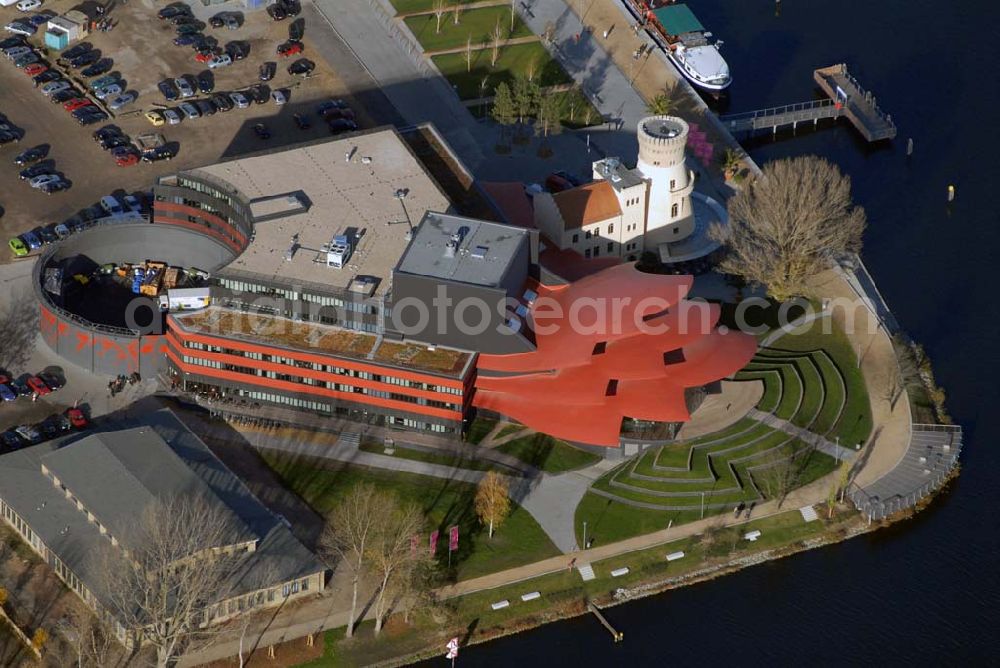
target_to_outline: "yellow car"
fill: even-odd
[[[145,113],[145,117],[153,126],[158,127],[165,125],[165,117],[158,111],[152,110]]]

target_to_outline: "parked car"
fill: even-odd
[[[233,60],[230,54],[222,54],[214,57],[208,61],[207,66],[211,69],[215,69],[232,65]]]
[[[25,41],[23,37],[19,35],[13,35],[11,36],[0,40],[0,50],[5,50],[19,46],[25,46]]]
[[[307,117],[302,114],[297,113],[293,115],[293,119],[297,127],[301,130],[306,130],[310,128],[311,124]]]
[[[72,406],[71,408],[67,409],[65,413],[66,417],[70,420],[72,426],[77,429],[84,429],[88,427],[89,423],[86,417],[81,409]]]
[[[60,90],[50,96],[50,101],[54,104],[60,104],[77,97],[81,97],[82,93],[71,87]]]
[[[185,5],[176,4],[165,7],[158,12],[159,19],[164,20],[172,18],[177,16],[190,14],[190,9]]]
[[[354,121],[347,119],[336,119],[328,123],[328,126],[332,134],[339,134],[345,132],[357,130],[359,128]]]
[[[124,214],[124,210],[118,199],[112,195],[107,195],[102,197],[99,204],[106,214],[112,216],[118,216]]]
[[[5,57],[10,60],[15,60],[33,52],[32,48],[21,41],[19,44],[5,48],[4,53]]]
[[[122,87],[116,83],[112,83],[105,87],[94,90],[94,94],[98,99],[103,100],[111,98],[120,95],[123,91]]]
[[[127,92],[116,97],[109,102],[108,106],[112,111],[116,111],[136,101],[137,97],[135,93]]]
[[[64,179],[60,178],[59,180],[50,182],[42,185],[39,190],[45,194],[49,195],[69,189],[71,184]]]
[[[67,49],[60,54],[60,58],[66,60],[70,60],[85,53],[93,48],[91,44],[86,42],[82,42]]]
[[[18,135],[12,132],[8,131],[0,131],[0,145],[4,145],[10,143],[18,143],[20,139]]]
[[[208,70],[197,74],[197,80],[198,88],[201,93],[211,93],[214,89],[214,77]]]
[[[61,74],[57,71],[50,69],[32,77],[33,85],[37,87],[44,84],[61,79]]]
[[[70,83],[65,80],[57,80],[44,85],[41,89],[42,94],[46,96],[51,96],[61,91],[65,91],[71,87]]]
[[[113,125],[109,125],[99,129],[92,133],[92,138],[104,148],[103,143],[104,142],[114,137],[125,136],[121,129]]]
[[[158,83],[158,88],[167,101],[175,101],[178,97],[178,91],[173,81],[167,79]]]
[[[188,102],[182,102],[177,108],[183,113],[186,120],[193,120],[200,117],[200,112],[196,106]]]
[[[123,85],[117,74],[110,74],[98,78],[90,82],[89,86],[91,90],[95,90],[106,87],[113,84]]]
[[[289,57],[303,52],[304,48],[303,42],[291,40],[281,44],[277,48],[277,54],[283,57]]]
[[[173,43],[178,46],[188,46],[194,44],[198,41],[196,36],[193,34],[182,34],[173,39]]]
[[[234,105],[229,96],[223,93],[220,93],[213,96],[211,99],[219,112],[227,112],[233,109]]]
[[[60,240],[67,238],[72,233],[68,225],[63,223],[60,223],[53,226],[54,231]]]
[[[231,42],[225,45],[224,51],[234,62],[245,59],[249,54],[250,49],[248,44],[240,42]]]
[[[144,116],[154,127],[158,127],[163,126],[166,122],[162,113],[158,110],[150,110],[145,113]]]
[[[240,22],[237,16],[230,14],[228,14],[223,17],[223,23],[226,28],[230,30],[235,30],[241,28]]]
[[[201,22],[196,21],[191,23],[184,23],[176,27],[175,31],[178,36],[191,35],[199,33],[203,30],[204,26]]]
[[[355,116],[354,112],[348,108],[335,108],[327,111],[322,115],[325,121],[329,121],[342,118],[352,120],[354,120]]]
[[[96,107],[87,107],[83,109],[88,113],[78,118],[78,121],[81,126],[87,126],[107,120],[109,117],[107,113]]]
[[[40,226],[33,229],[32,231],[41,238],[44,244],[48,244],[56,242],[59,239],[54,230],[54,226]]]
[[[83,107],[88,106],[92,104],[90,100],[86,98],[73,98],[63,104],[63,108],[67,111],[71,112]]]
[[[260,81],[265,82],[272,80],[276,71],[276,63],[272,62],[263,62],[259,68],[259,74],[258,76]]]
[[[110,71],[113,65],[113,60],[109,58],[102,58],[80,72],[82,76],[88,78],[98,76]]]
[[[28,232],[22,233],[21,237],[31,250],[35,250],[39,249],[43,245],[40,238],[33,232]]]
[[[34,35],[37,31],[36,27],[27,22],[18,21],[14,21],[5,25],[4,28],[9,32],[19,35],[30,36]]]
[[[23,170],[19,174],[19,178],[22,180],[29,180],[43,174],[51,173],[53,169],[52,161],[46,161],[46,162],[33,165]]]
[[[193,102],[197,106],[201,116],[209,116],[214,115],[217,111],[213,103],[209,100],[202,99]]]
[[[201,50],[198,50],[195,55],[195,60],[200,63],[207,64],[211,60],[217,55],[216,51],[212,49],[205,49]]]
[[[23,69],[29,65],[40,62],[40,56],[34,52],[31,52],[15,60],[14,66],[19,69]]]
[[[22,12],[29,12],[39,8],[42,6],[42,0],[20,0],[16,5],[17,9]]]
[[[17,395],[4,383],[0,383],[0,401],[5,402],[11,402],[17,399]]]
[[[166,122],[170,125],[176,125],[180,123],[182,119],[180,115],[173,109],[166,109],[162,112]]]
[[[43,371],[37,374],[38,378],[43,381],[50,390],[55,391],[61,389],[64,385],[64,381],[56,375],[52,373]]]
[[[23,68],[24,73],[28,76],[34,77],[48,70],[48,66],[40,62],[36,62],[30,64]]]
[[[288,97],[283,90],[276,90],[271,92],[271,98],[276,105],[280,106],[288,102]]]
[[[280,21],[286,19],[288,15],[281,3],[276,2],[269,5],[266,10],[269,16],[275,21]]]
[[[46,157],[48,150],[46,146],[37,146],[23,151],[16,156],[14,160],[14,164],[21,166],[27,165],[38,161]]]
[[[26,243],[19,237],[14,237],[9,240],[8,244],[13,254],[17,257],[22,257],[28,254],[30,250]]]
[[[69,66],[74,69],[79,69],[95,63],[100,59],[101,55],[100,50],[92,49],[79,56],[76,57],[69,61]]]
[[[174,150],[167,146],[160,146],[145,152],[142,157],[143,162],[155,162],[163,160],[167,160],[168,161],[177,155]]]
[[[39,430],[34,427],[27,425],[23,425],[16,428],[15,431],[27,444],[32,444],[39,443],[42,439],[42,435]]]
[[[0,446],[7,451],[13,451],[25,445],[24,439],[12,428],[0,433]]]
[[[290,65],[287,70],[290,75],[303,76],[308,76],[315,68],[315,63],[310,60],[303,58],[301,58]]]
[[[270,90],[265,84],[256,84],[247,89],[247,94],[252,101],[257,104],[266,104],[270,99]]]
[[[318,104],[320,105],[316,107],[316,113],[321,116],[325,116],[327,112],[333,109],[347,109],[347,103],[342,100],[326,100]]]
[[[46,24],[52,17],[52,15],[41,12],[33,15],[27,18],[27,22],[34,26],[38,28]]]
[[[189,81],[184,77],[179,77],[173,80],[173,84],[177,89],[181,98],[188,98],[194,96],[194,90]]]
[[[244,94],[238,92],[234,92],[229,94],[231,100],[237,109],[244,109],[250,106],[250,102]]]
[[[254,132],[260,139],[265,140],[269,139],[271,135],[270,131],[265,124],[261,123],[256,123],[253,127]]]
[[[38,189],[45,184],[61,180],[61,176],[54,174],[44,174],[35,177],[29,180],[29,185],[34,189]]]
[[[226,12],[220,12],[210,17],[209,21],[209,25],[215,28],[222,28],[225,22],[225,17],[229,14]]]
[[[52,391],[38,376],[31,376],[26,379],[26,382],[33,392],[41,396],[49,395]]]
[[[133,166],[138,163],[140,156],[138,150],[132,146],[122,146],[112,150],[112,155],[117,165],[123,167]]]

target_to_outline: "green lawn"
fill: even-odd
[[[405,23],[416,37],[425,51],[434,51],[455,48],[464,48],[471,35],[473,49],[478,49],[491,42],[491,35],[498,21],[505,39],[533,36],[532,32],[515,13],[514,27],[511,31],[510,4],[465,10],[461,13],[459,25],[455,25],[451,14],[442,17],[440,33],[436,31],[437,20],[433,13],[405,18]]]
[[[675,526],[701,518],[700,508],[690,511],[658,511],[632,507],[601,496],[587,492],[577,507],[575,513],[575,527],[578,543],[583,544],[583,522],[587,521],[587,536],[595,540],[594,545],[601,545],[660,530],[665,529],[672,520]],[[706,509],[706,517],[714,514],[712,510]]]
[[[476,417],[468,426],[466,434],[466,441],[473,444],[479,444],[496,425],[497,421],[492,419],[481,417]]]
[[[521,424],[509,424],[500,429],[497,435],[497,438],[503,437],[512,434],[525,430],[527,428]]]
[[[846,389],[846,401],[844,410],[829,436],[830,440],[839,437],[842,445],[852,447],[856,444],[866,442],[872,430],[872,420],[869,399],[865,382],[857,363],[857,355],[850,341],[841,329],[832,326],[829,332],[824,332],[824,327],[830,327],[826,318],[816,321],[777,340],[774,346],[778,350],[799,351],[825,350],[842,374]]]
[[[393,7],[397,10],[397,14],[407,14],[417,12],[429,12],[433,10],[434,6],[434,0],[390,0]],[[470,4],[479,0],[448,0],[449,6]],[[452,20],[449,13],[447,20]]]
[[[510,85],[517,74],[526,74],[533,66],[536,73],[536,79],[542,87],[570,83],[571,79],[557,62],[551,58],[540,42],[514,45],[502,48],[495,68],[490,65],[491,54],[489,49],[477,52],[474,56],[471,72],[467,70],[467,65],[463,54],[459,53],[437,56],[433,58],[435,65],[456,89],[461,99],[472,99],[484,96],[491,96],[499,83],[506,82]],[[485,78],[486,84],[481,89],[480,85]]]
[[[496,450],[515,457],[546,472],[555,474],[592,465],[602,458],[598,455],[581,450],[545,434],[536,433],[521,438],[515,439],[496,447]]]
[[[529,513],[515,504],[506,522],[496,531],[493,540],[488,539],[486,529],[479,522],[473,508],[475,485],[417,475],[373,470],[356,467],[337,467],[328,462],[317,461],[264,450],[261,456],[281,478],[285,485],[321,514],[328,514],[351,488],[360,483],[369,482],[381,489],[390,491],[405,502],[413,502],[421,507],[428,521],[428,533],[435,528],[442,531],[438,552],[442,570],[447,563],[446,530],[456,524],[461,528],[459,548],[452,556],[453,575],[460,580],[514,567],[559,554],[558,550],[551,542]]]
[[[510,471],[505,467],[496,465],[492,462],[476,459],[474,449],[470,449],[469,456],[461,456],[443,451],[439,452],[428,452],[406,447],[396,444],[392,455],[386,455],[384,445],[380,443],[370,443],[362,443],[360,447],[362,451],[404,459],[473,470],[488,470],[493,469],[501,471]]]

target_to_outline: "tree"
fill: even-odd
[[[481,522],[489,527],[489,537],[492,538],[495,529],[500,527],[510,512],[510,501],[508,495],[508,484],[505,478],[494,471],[488,471],[479,483],[475,499],[475,510]]]
[[[797,451],[789,445],[782,447],[761,464],[753,469],[753,478],[768,499],[777,500],[779,509],[787,494],[796,487],[803,471],[808,463],[815,446],[810,444]]]
[[[515,78],[512,90],[512,97],[515,111],[518,123],[523,123],[525,119],[531,116],[535,113],[541,92],[539,86],[522,75],[519,75]]]
[[[467,72],[471,72],[471,68],[473,52],[472,45],[472,35],[470,34],[467,38],[465,49],[465,57],[467,65]]]
[[[433,11],[436,21],[436,34],[439,34],[441,30],[441,23],[445,14],[447,13],[447,0],[434,0],[433,7]]]
[[[239,558],[216,550],[240,541],[240,534],[228,509],[199,495],[157,499],[144,509],[128,533],[122,536],[118,545],[109,544],[99,557],[100,573],[108,595],[109,612],[126,630],[130,637],[155,648],[157,667],[164,668],[172,663],[194,637],[205,632],[202,628],[211,607],[227,597],[231,591],[233,575],[239,564]]]
[[[653,115],[669,115],[674,113],[678,106],[678,102],[676,85],[668,85],[662,91],[655,96],[647,103],[647,111]]]
[[[499,57],[501,43],[505,35],[500,22],[500,18],[498,17],[495,25],[490,35],[491,37],[491,66],[495,67]]]
[[[358,590],[361,577],[368,563],[370,544],[373,540],[390,502],[389,497],[369,483],[364,483],[355,486],[332,511],[319,542],[322,550],[328,555],[335,558],[348,569],[352,577],[352,600],[346,635],[352,638],[356,621]]]
[[[509,11],[510,17],[510,34],[513,35],[514,33],[516,21],[516,11],[514,3],[518,0],[511,0],[511,3]]]
[[[510,88],[506,82],[501,82],[496,88],[494,92],[493,105],[491,111],[491,115],[494,121],[500,125],[502,131],[513,124],[517,119],[517,112],[511,92]]]
[[[538,58],[532,58],[528,63],[525,68],[525,74],[530,82],[534,82],[535,78],[538,73]]]
[[[761,177],[729,200],[729,225],[716,224],[711,231],[713,237],[727,245],[729,252],[719,265],[722,271],[743,277],[748,282],[766,286],[769,295],[780,302],[806,292],[808,280],[828,267],[832,258],[840,254],[860,251],[865,223],[865,211],[851,202],[849,177],[844,176],[836,166],[815,156],[772,161],[765,166]]]
[[[387,602],[391,602],[393,597],[387,597],[387,593],[411,589],[410,579],[416,575],[421,559],[429,559],[428,553],[420,548],[414,549],[412,543],[413,537],[420,534],[424,524],[422,511],[414,504],[401,505],[393,498],[384,510],[385,514],[369,544],[368,553],[369,569],[379,582],[377,597],[374,604],[375,630],[376,635],[381,631],[385,615]]]
[[[560,96],[554,95],[543,95],[540,100],[536,125],[536,131],[544,137],[557,133],[561,127],[560,122],[563,111],[563,100]]]
[[[453,17],[453,23],[457,26],[460,22],[460,18],[463,8],[461,0],[455,0],[455,3],[452,9]]]
[[[742,164],[743,156],[741,151],[728,147],[722,157],[721,164],[725,177],[729,179],[735,176],[739,171]]]

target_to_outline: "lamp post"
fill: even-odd
[[[703,490],[701,493],[701,516],[702,520],[704,518],[705,502],[705,493]]]
[[[584,549],[586,549],[587,541],[587,521],[583,521],[583,541]]]

